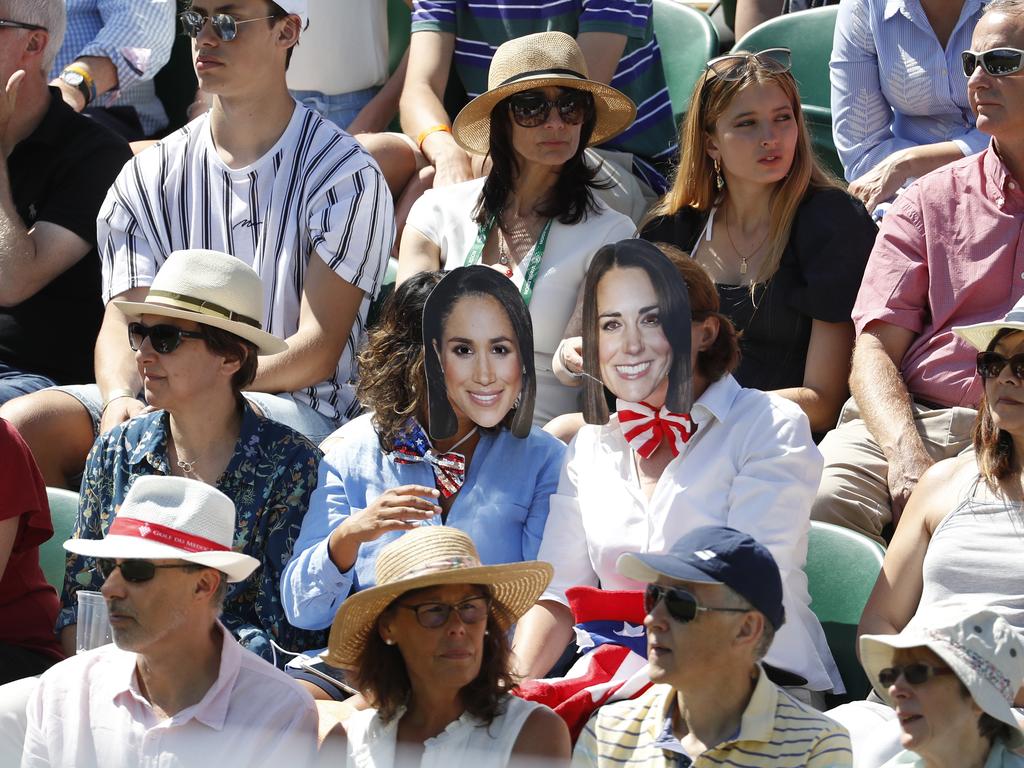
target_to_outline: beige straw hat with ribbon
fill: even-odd
[[[453,527],[429,525],[413,529],[381,549],[376,562],[376,586],[356,593],[345,600],[338,611],[331,628],[326,659],[328,664],[344,668],[354,666],[381,613],[398,597],[412,590],[447,584],[477,584],[489,587],[493,599],[492,610],[500,625],[506,629],[534,605],[552,578],[553,567],[547,562],[531,561],[483,566],[472,540],[466,533]]]
[[[460,111],[453,124],[452,133],[459,145],[469,152],[482,155],[488,154],[491,112],[500,101],[518,92],[553,86],[587,91],[594,96],[597,119],[589,144],[600,144],[617,135],[630,126],[636,116],[636,106],[629,97],[612,87],[589,79],[585,58],[574,38],[562,32],[544,32],[523,36],[506,42],[497,49],[490,66],[487,91],[471,101]]]
[[[155,276],[145,299],[141,302],[113,301],[114,305],[128,316],[151,315],[184,319],[226,330],[256,345],[260,354],[274,354],[288,349],[284,340],[264,331],[261,325],[263,314],[263,284],[261,278],[250,266],[228,254],[212,250],[189,249],[172,252]]]

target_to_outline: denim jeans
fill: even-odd
[[[367,89],[343,94],[329,95],[316,91],[292,90],[292,95],[298,102],[320,114],[345,130],[362,109],[378,92],[379,88],[372,87]]]
[[[44,376],[22,371],[0,363],[0,405],[16,397],[34,392],[55,385],[54,381]]]

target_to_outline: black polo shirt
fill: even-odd
[[[74,233],[94,246],[83,258],[28,299],[11,308],[0,307],[0,362],[27,372],[43,374],[62,384],[93,382],[93,351],[103,312],[101,296],[101,268],[96,246],[96,217],[109,188],[132,153],[127,143],[112,131],[75,112],[61,100],[59,89],[50,87],[51,104],[34,133],[16,145],[6,162],[16,209],[28,229],[38,222],[50,222]]]

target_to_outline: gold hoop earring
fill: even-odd
[[[720,192],[725,186],[725,181],[721,171],[721,164],[719,158],[714,158],[714,181],[716,189]]]

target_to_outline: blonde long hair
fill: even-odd
[[[835,179],[819,165],[814,156],[800,103],[797,83],[790,72],[771,72],[752,57],[745,66],[745,71],[739,79],[728,80],[708,72],[696,83],[679,137],[680,159],[670,190],[657,202],[648,215],[648,220],[661,216],[671,216],[686,206],[706,214],[720,196],[715,188],[713,163],[707,152],[707,141],[718,120],[737,95],[749,85],[778,84],[790,101],[798,129],[794,158],[790,171],[772,192],[769,205],[769,219],[768,252],[754,278],[754,284],[766,282],[776,273],[788,241],[795,214],[808,189],[841,188]]]

